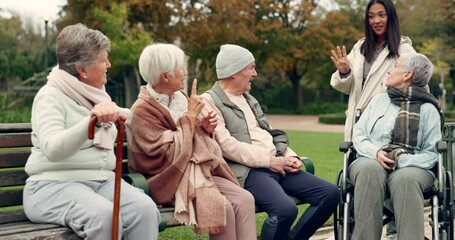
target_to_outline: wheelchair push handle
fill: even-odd
[[[439,153],[443,153],[447,152],[447,142],[445,141],[439,141],[437,144],[437,150]]]
[[[344,141],[342,142],[341,142],[339,147],[339,151],[342,152],[346,153],[351,147],[352,149],[353,143],[349,141]]]

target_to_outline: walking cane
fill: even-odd
[[[115,177],[114,194],[113,210],[112,231],[112,240],[118,240],[119,211],[120,197],[120,183],[122,171],[123,150],[124,134],[124,121],[119,118],[116,122],[118,130],[117,140],[116,155]],[[88,134],[88,138],[93,140],[94,136],[94,132],[97,121],[97,117],[95,116],[90,119]]]

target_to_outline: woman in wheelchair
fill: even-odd
[[[349,178],[354,186],[354,212],[355,224],[352,239],[380,239],[383,225],[382,221],[384,201],[389,196],[393,206],[399,240],[410,239],[408,240],[424,239],[424,227],[423,192],[433,186],[435,179],[435,175],[433,169],[437,164],[439,156],[436,147],[437,142],[441,139],[441,126],[443,126],[443,116],[437,100],[429,93],[424,88],[428,83],[432,75],[433,65],[424,55],[416,53],[409,53],[400,57],[396,62],[394,68],[388,72],[388,77],[384,82],[388,92],[380,94],[373,98],[354,127],[353,143],[357,153],[357,158],[351,165],[349,169]]]

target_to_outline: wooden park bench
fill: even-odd
[[[24,213],[22,205],[23,198],[22,193],[25,182],[28,176],[23,169],[31,152],[31,127],[30,123],[13,123],[11,124],[0,124],[0,240],[50,239],[54,240],[63,239],[68,240],[81,239],[69,228],[54,224],[43,224],[33,223],[28,220]],[[128,172],[127,161],[127,151],[126,138],[125,136],[123,147],[123,179],[133,185],[144,190],[148,195],[148,187],[145,178],[140,174]],[[174,208],[171,206],[158,206],[160,211],[162,220],[160,224],[160,232],[167,227],[182,226],[173,218]],[[306,158],[302,158],[307,171],[314,174],[314,168],[312,162]],[[294,199],[297,204],[302,204],[296,199]],[[261,210],[256,209],[258,213]]]

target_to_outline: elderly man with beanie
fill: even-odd
[[[271,128],[257,100],[247,92],[251,89],[251,82],[257,75],[255,68],[255,58],[250,51],[237,45],[226,44],[221,47],[216,59],[217,81],[210,90],[201,95],[208,111],[215,111],[218,117],[218,124],[214,132],[214,137],[221,147],[223,154],[242,186],[254,196],[256,205],[267,213],[268,217],[264,222],[261,233],[261,240],[284,239],[309,239],[313,234],[330,216],[337,206],[339,201],[339,191],[335,185],[308,173],[300,170],[302,164],[297,154],[288,147],[288,138],[283,131]],[[310,205],[291,231],[291,227],[298,214],[297,205],[286,195],[291,195]]]

